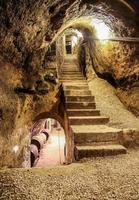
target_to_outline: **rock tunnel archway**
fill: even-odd
[[[31,167],[39,167],[43,168],[51,166],[62,165],[67,163],[67,148],[65,138],[65,133],[63,128],[59,122],[53,118],[45,118],[47,119],[42,119],[34,123],[31,133],[31,137],[30,152]]]
[[[65,150],[66,157],[65,159],[65,163],[68,164],[72,163],[74,160],[74,135],[69,125],[69,121],[67,116],[66,109],[63,110],[63,113],[64,111],[62,118],[61,115],[61,107],[59,111],[59,112],[55,113],[57,112],[45,112],[41,113],[35,117],[34,122],[34,123],[40,120],[41,120],[45,119],[50,118],[54,119],[59,122],[63,129],[65,134],[65,141],[66,145]]]

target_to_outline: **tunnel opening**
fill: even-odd
[[[70,27],[69,27],[66,29],[55,38],[56,44],[56,61],[57,63],[59,76],[60,76],[61,70],[62,67],[64,63],[69,63],[67,66],[67,67],[72,68],[71,64],[70,66],[70,62],[73,59],[78,66],[78,53],[79,47],[81,43],[83,40],[83,36],[81,31],[76,28]]]
[[[103,73],[99,72],[98,68],[101,67],[102,63],[106,62],[107,58],[105,60],[102,60],[105,55],[104,54],[111,51],[112,47],[112,46],[109,41],[110,38],[114,36],[114,33],[111,26],[104,21],[100,19],[88,17],[82,17],[75,20],[71,20],[67,26],[68,27],[63,28],[63,30],[59,32],[55,39],[56,40],[61,41],[60,49],[58,44],[58,51],[62,53],[57,54],[58,59],[61,59],[63,65],[65,57],[69,58],[75,56],[75,59],[77,63],[78,61],[78,66],[83,75],[87,78],[87,71],[88,59],[92,59],[91,60],[90,64],[93,70],[98,77],[107,80],[112,86],[116,87],[116,82],[114,78],[109,71],[109,64],[105,67],[107,68],[105,73]],[[85,54],[87,49],[89,49],[89,55]]]
[[[65,43],[66,49],[66,54],[72,54],[72,42],[71,37],[66,36],[66,45]]]
[[[64,49],[60,49],[63,53],[62,57],[63,56],[64,57],[70,55],[76,55],[78,50],[79,45],[81,42],[83,38],[83,35],[82,34],[78,29],[74,28],[67,28],[63,33],[58,36],[57,40],[60,40],[61,46]]]
[[[46,167],[51,166],[62,165],[66,163],[66,142],[64,130],[61,125],[58,121],[52,118],[47,118],[47,119],[40,121],[42,122],[37,124],[39,125],[36,127],[34,126],[32,130],[31,136],[30,153],[30,157],[31,167]]]

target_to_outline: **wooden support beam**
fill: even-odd
[[[137,37],[114,37],[116,38],[111,38],[103,39],[93,38],[93,40],[100,41],[108,41],[121,42],[126,42],[139,43],[139,38]]]

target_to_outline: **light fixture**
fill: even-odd
[[[73,48],[76,44],[77,46],[78,40],[77,36],[72,36],[72,46]]]
[[[14,151],[12,152],[16,154],[18,152],[19,148],[19,146],[17,145],[15,145],[12,150]]]
[[[97,20],[93,20],[93,26],[95,27],[96,31],[96,37],[101,40],[108,39],[110,38],[111,34],[110,28],[103,22],[99,20],[95,19]]]
[[[77,44],[79,40],[79,39],[83,38],[83,36],[81,32],[76,29],[74,31],[75,35],[72,36],[72,46],[73,48],[76,44],[77,46]]]
[[[83,36],[81,32],[76,29],[74,32],[75,32],[78,38],[83,38]]]

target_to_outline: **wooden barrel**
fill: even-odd
[[[31,145],[32,144],[36,145],[39,151],[40,151],[41,148],[43,148],[43,146],[46,141],[46,135],[44,133],[40,133],[32,137],[31,141]]]
[[[40,142],[34,138],[34,139],[31,140],[31,144],[35,145],[38,149],[39,152],[41,148]]]
[[[30,145],[31,161],[31,167],[33,167],[35,161],[38,157],[39,156],[39,152],[37,146],[33,144]]]
[[[48,140],[49,136],[48,129],[45,129],[41,130],[40,134],[41,133],[45,134],[46,138],[46,142]]]

